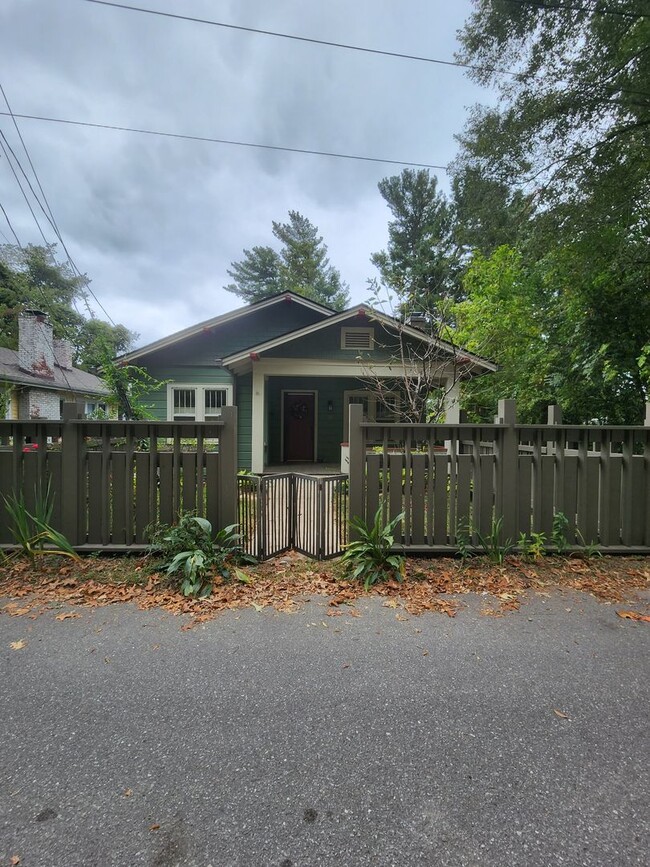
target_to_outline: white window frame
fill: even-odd
[[[370,351],[374,350],[374,327],[341,327],[341,350],[361,352],[359,351]],[[368,336],[368,346],[347,346],[347,336],[350,334],[364,334]]]
[[[380,400],[368,390],[360,389],[354,390],[344,390],[344,427],[347,425],[348,409],[350,403],[350,399],[356,397],[361,397],[367,399],[368,403],[368,416],[363,420],[373,422],[377,421],[377,409],[381,404]],[[398,421],[400,401],[398,395],[390,394],[395,397],[397,407],[392,420],[386,419],[381,420],[384,424]],[[347,439],[347,434],[344,430],[344,439]]]
[[[167,421],[173,421],[175,416],[174,409],[174,390],[193,390],[195,393],[195,412],[194,417],[187,416],[187,420],[201,422],[205,420],[205,392],[212,390],[220,390],[226,392],[226,401],[225,405],[232,405],[233,401],[233,387],[231,384],[215,383],[202,383],[204,384],[172,382],[167,384]]]

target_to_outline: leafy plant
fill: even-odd
[[[23,492],[2,498],[10,521],[9,529],[20,551],[33,559],[38,554],[65,556],[75,559],[80,559],[64,535],[52,527],[50,523],[54,504],[54,495],[51,489],[51,480],[49,478],[44,492],[41,485],[34,487],[34,510],[28,511]]]
[[[397,525],[404,517],[403,512],[387,523],[383,523],[382,508],[380,505],[371,524],[358,517],[350,519],[350,528],[356,532],[358,538],[348,544],[341,558],[346,572],[351,578],[363,581],[364,589],[368,589],[376,583],[393,578],[401,580],[404,574],[405,558],[392,552],[394,541],[394,531]]]
[[[253,558],[243,552],[240,544],[241,536],[237,531],[237,525],[230,525],[213,534],[212,524],[206,519],[189,513],[181,516],[177,525],[170,526],[164,525],[147,530],[151,542],[150,553],[160,556],[169,575],[181,574],[179,589],[187,596],[205,597],[210,594],[212,587],[212,577],[216,574],[229,581],[234,576],[240,581],[247,578],[236,569],[237,564],[255,562]]]
[[[493,518],[490,532],[485,536],[477,531],[477,536],[480,544],[484,552],[492,562],[497,564],[502,565],[506,556],[510,553],[517,547],[509,537],[505,542],[501,542],[503,518],[501,515],[498,519]]]
[[[569,522],[566,516],[561,512],[556,512],[553,517],[552,528],[552,540],[555,546],[557,553],[561,554],[565,553],[568,547],[568,542],[566,536],[566,532]]]
[[[571,555],[585,559],[590,559],[602,557],[602,553],[599,549],[598,544],[592,540],[587,544],[580,530],[577,530],[577,534],[579,538],[582,547],[581,550],[575,551]]]
[[[546,537],[543,532],[531,534],[529,539],[525,533],[521,533],[518,543],[518,547],[522,555],[530,559],[537,560],[541,558],[545,553]]]

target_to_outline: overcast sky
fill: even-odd
[[[462,69],[322,46],[119,9],[78,0],[0,0],[0,80],[15,113],[446,166],[456,154],[454,135],[461,131],[471,104],[488,101],[490,95],[471,83]],[[386,244],[389,213],[377,189],[378,180],[401,171],[400,166],[180,140],[30,120],[17,121],[63,237],[77,266],[92,279],[92,288],[111,318],[140,333],[140,345],[241,305],[240,299],[224,290],[229,263],[240,258],[244,248],[272,243],[271,220],[285,221],[289,209],[297,209],[317,225],[355,303],[367,300],[366,280],[375,274],[368,257]],[[244,26],[434,58],[453,60],[457,31],[470,11],[470,0],[216,0],[138,0],[132,5]],[[0,199],[22,244],[43,242],[4,156],[0,151]],[[10,118],[0,115],[0,126],[27,172],[30,168]],[[0,211],[0,244],[14,238]],[[37,210],[46,238],[56,240],[52,230]],[[448,189],[446,174],[439,170],[440,184]]]

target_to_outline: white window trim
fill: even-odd
[[[215,383],[189,383],[173,382],[167,384],[166,407],[167,405],[167,421],[174,421],[174,412],[173,393],[174,389],[192,389],[196,391],[195,410],[195,418],[187,420],[201,421],[205,421],[205,390],[222,390],[226,392],[226,405],[232,405],[233,401],[233,387],[231,384]]]
[[[347,413],[351,397],[362,397],[368,400],[368,414],[367,421],[372,422],[376,422],[377,412],[377,407],[380,402],[379,399],[368,390],[358,389],[354,390],[344,390],[344,429],[347,424]],[[397,406],[400,406],[398,395],[394,395],[397,400]],[[393,421],[396,421],[399,410],[398,408]],[[344,439],[347,439],[347,432],[344,431]]]
[[[348,351],[370,351],[374,350],[374,329],[371,327],[341,327],[341,349]],[[368,335],[369,339],[368,341],[369,345],[364,347],[346,345],[347,334],[360,334],[362,333]]]

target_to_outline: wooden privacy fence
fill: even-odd
[[[54,507],[51,523],[78,549],[135,550],[146,546],[146,527],[157,522],[168,524],[175,522],[181,511],[192,511],[209,519],[215,529],[236,522],[236,471],[237,411],[235,407],[223,407],[221,418],[210,423],[141,421],[127,422],[81,420],[71,416],[76,413],[76,405],[66,405],[63,421],[0,421],[0,496],[23,496],[28,508],[33,509],[38,496],[44,494],[49,482]],[[12,543],[7,514],[0,498],[0,545]]]
[[[371,519],[381,504],[386,518],[405,513],[396,543],[413,552],[442,552],[458,550],[458,543],[469,538],[469,546],[479,546],[478,532],[487,537],[497,520],[502,520],[501,540],[517,541],[521,534],[543,533],[550,545],[554,516],[562,512],[568,523],[564,534],[570,548],[594,544],[605,551],[650,553],[650,405],[644,426],[517,425],[515,401],[499,401],[499,412],[494,424],[386,424],[362,422],[362,406],[350,406],[350,514]]]

